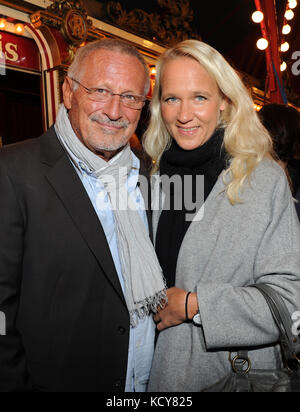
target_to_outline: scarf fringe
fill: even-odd
[[[164,309],[168,302],[167,294],[165,289],[150,297],[149,297],[144,300],[140,302],[135,303],[135,308],[129,312],[130,316],[130,324],[134,329],[138,324],[139,320],[143,320],[148,316],[153,313],[153,314],[157,313],[159,308]]]
[[[159,262],[156,255],[144,222],[135,203],[125,187],[131,170],[133,161],[131,149],[129,143],[111,162],[106,162],[83,145],[74,132],[65,106],[62,104],[59,111],[55,128],[60,140],[73,159],[80,159],[94,172],[104,185],[111,199],[120,199],[121,205],[128,205],[125,210],[113,209],[113,203],[111,205],[115,218],[115,227],[117,236],[119,256],[125,285],[124,295],[130,316],[132,326],[137,326],[139,319],[143,319],[152,312],[157,312],[157,308],[166,306],[166,285]]]

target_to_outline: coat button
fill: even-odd
[[[122,385],[121,381],[116,381],[118,382],[115,382],[114,386],[113,384],[114,388],[115,389],[119,390],[120,389]]]
[[[124,335],[126,333],[126,329],[124,327],[120,326],[118,329],[119,336],[120,335]]]

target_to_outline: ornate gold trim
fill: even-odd
[[[41,10],[31,15],[31,21],[36,28],[39,28],[44,25],[60,30],[67,42],[71,45],[79,46],[87,40],[89,30],[92,26],[92,22],[88,18],[87,11],[83,6],[81,1],[55,0],[51,0],[53,3],[45,10]]]
[[[201,39],[201,37],[196,33],[192,26],[194,19],[194,12],[190,5],[189,0],[157,0],[158,5],[161,9],[161,13],[149,13],[140,9],[136,9],[128,12],[122,8],[121,3],[114,1],[110,1],[105,4],[101,3],[101,8],[99,7],[102,19],[118,27],[145,38],[165,46],[170,46],[183,40],[190,38]]]
[[[40,29],[40,27],[44,25],[50,27],[60,30],[63,24],[63,19],[59,17],[54,15],[48,11],[40,10],[30,16],[32,24],[33,24],[36,29]]]
[[[65,37],[71,44],[82,43],[86,41],[88,33],[88,21],[79,11],[75,10],[69,10],[64,18],[63,31]]]

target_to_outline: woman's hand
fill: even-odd
[[[158,312],[154,316],[154,320],[157,324],[158,331],[162,331],[162,330],[182,324],[186,321],[186,303],[187,291],[174,287],[167,290],[168,303],[164,309],[159,309]],[[188,306],[188,318],[191,319],[198,313],[198,304],[196,292],[189,295]]]

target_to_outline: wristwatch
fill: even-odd
[[[197,313],[193,318],[193,320],[192,321],[195,326],[200,326],[202,325],[202,321],[201,318],[200,313]]]

